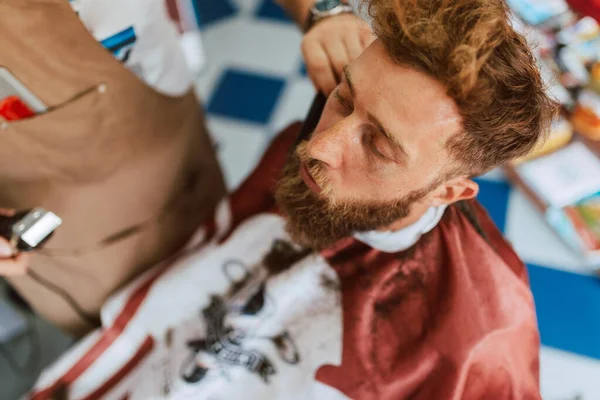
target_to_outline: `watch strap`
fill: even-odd
[[[316,23],[320,21],[334,16],[346,14],[354,14],[354,11],[352,7],[347,1],[343,0],[332,12],[328,13],[324,13],[318,14],[314,12],[314,5],[310,8],[308,16],[303,26],[303,32],[305,33],[309,31]]]

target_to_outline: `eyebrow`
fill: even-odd
[[[344,76],[347,84],[351,93],[352,97],[355,97],[355,92],[353,83],[349,69],[349,65],[345,65],[343,69]]]
[[[370,113],[367,114],[369,120],[386,139],[396,148],[401,151],[404,155],[408,157],[408,153],[404,147],[397,139],[394,135],[392,135],[374,115]],[[347,64],[343,69],[344,77],[349,89],[350,93],[353,98],[355,97],[355,91],[350,71]]]

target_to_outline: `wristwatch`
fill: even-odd
[[[304,32],[306,32],[317,22],[330,17],[342,14],[350,13],[354,13],[353,8],[348,2],[348,0],[317,0],[311,8],[310,8],[308,17],[304,27]]]

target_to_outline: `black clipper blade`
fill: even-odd
[[[61,219],[53,213],[40,208],[36,208],[31,210],[21,211],[11,216],[0,216],[0,235],[10,242],[14,249],[19,252],[27,252],[41,248],[54,232],[62,223]]]

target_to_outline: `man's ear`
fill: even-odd
[[[477,183],[470,179],[465,177],[457,177],[445,182],[433,191],[429,197],[430,203],[433,206],[439,206],[445,204],[449,205],[458,201],[471,199],[477,196],[479,191],[479,187]]]

